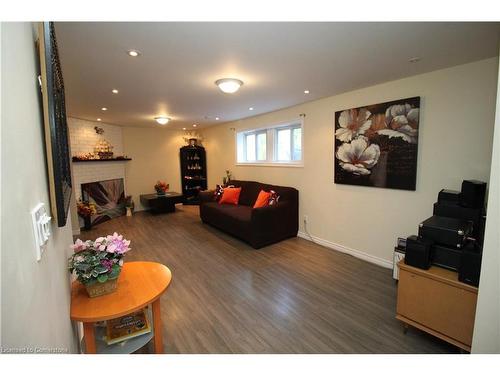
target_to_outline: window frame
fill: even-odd
[[[235,158],[237,166],[257,166],[300,167],[304,167],[304,123],[302,118],[287,121],[256,128],[243,129],[235,132],[235,137],[236,153]],[[253,161],[246,161],[246,135],[255,134],[256,152],[257,159],[257,134],[266,133],[266,161],[261,161],[257,160]],[[278,130],[290,129],[290,142],[291,160],[278,160],[277,153],[277,138]],[[293,129],[301,128],[301,160],[293,160]]]

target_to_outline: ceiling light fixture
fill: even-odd
[[[197,124],[194,124],[191,126],[196,127],[197,127]]]
[[[119,91],[117,89],[113,89],[112,92],[114,94],[118,94]]]
[[[183,126],[182,130],[186,130],[185,126],[184,128]]]
[[[98,123],[99,122],[102,121],[101,118],[97,118]]]
[[[137,50],[128,50],[127,53],[129,56],[133,57],[137,57],[142,54],[141,53],[141,52]]]
[[[107,111],[107,108],[106,107],[102,107],[101,110],[103,111]]]
[[[420,61],[422,59],[419,57],[413,57],[408,60],[410,63],[415,63]]]
[[[231,94],[237,92],[242,85],[243,85],[243,81],[233,78],[224,78],[216,81],[215,82],[215,83],[219,88],[222,92]]]
[[[163,116],[159,116],[154,118],[157,123],[161,125],[166,125],[171,119],[168,117]]]
[[[308,94],[311,92],[308,90],[304,90],[304,94]]]
[[[221,119],[219,117],[215,117],[216,122],[217,121]]]
[[[255,109],[253,107],[249,107],[249,110],[252,111]]]

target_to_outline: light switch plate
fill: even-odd
[[[49,238],[51,234],[50,229],[50,225],[51,217],[47,215],[44,203],[40,203],[31,211],[32,223],[34,232],[35,240],[36,260],[40,261],[43,253],[46,247],[45,245]]]

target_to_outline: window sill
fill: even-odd
[[[254,166],[261,167],[286,167],[299,168],[303,168],[305,164],[301,163],[283,163],[275,162],[271,163],[267,162],[260,163],[244,162],[238,162],[237,161],[236,166],[251,166],[256,167]]]

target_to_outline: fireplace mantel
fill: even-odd
[[[129,158],[119,158],[101,159],[80,159],[74,158],[73,157],[72,162],[108,162],[125,161],[129,161],[133,159]]]

